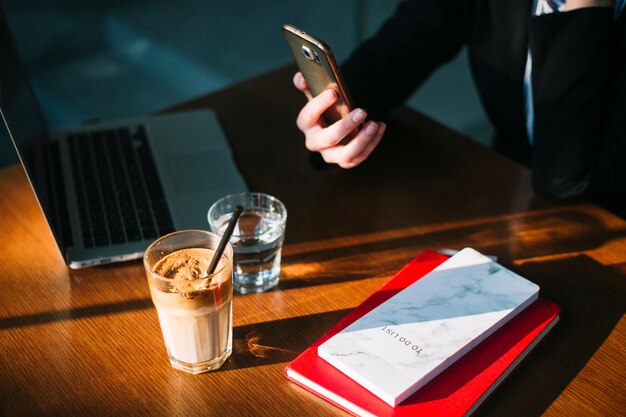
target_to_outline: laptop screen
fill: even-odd
[[[49,134],[40,108],[35,97],[24,67],[21,61],[9,27],[4,14],[0,10],[0,111],[37,198],[56,239],[57,243],[61,242],[61,228],[59,220],[61,216],[57,208],[60,197],[55,191],[54,176],[50,174],[54,156],[54,149],[50,145]]]

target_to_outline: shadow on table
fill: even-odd
[[[139,298],[118,302],[64,309],[11,317],[0,319],[0,330],[32,326],[64,321],[81,319],[90,317],[123,313],[133,311],[153,308],[153,304],[151,298]]]
[[[610,335],[625,311],[626,289],[626,274],[622,264],[608,268],[583,255],[554,261],[527,263],[518,268],[518,272],[540,285],[542,296],[560,305],[562,309],[560,322],[555,329],[520,368],[502,387],[499,392],[482,410],[485,414],[520,415],[541,415],[581,371]],[[593,401],[595,395],[594,390],[602,390],[602,386],[621,386],[624,381],[609,381],[610,373],[591,375],[586,383],[591,385],[587,392],[588,401]],[[604,378],[601,384],[594,384],[593,378]],[[592,403],[586,403],[591,410],[597,407]],[[624,363],[615,363],[617,367]]]
[[[234,327],[233,332],[233,355],[218,372],[251,367],[270,365],[278,363],[287,363],[293,360],[347,314],[351,310],[339,310],[315,314]]]
[[[330,241],[321,249],[304,250],[294,254],[286,253],[283,257],[283,268],[278,289],[284,290],[362,280],[378,276],[391,276],[424,248],[455,248],[472,247],[484,253],[497,255],[501,264],[508,265],[514,260],[540,258],[595,249],[614,239],[626,238],[626,230],[607,230],[602,221],[587,211],[574,208],[561,208],[515,216],[508,216],[504,218],[478,219],[473,224],[451,223],[430,231],[428,227],[393,231],[387,234],[362,236],[366,242],[348,245],[334,244]]]

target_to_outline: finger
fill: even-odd
[[[293,82],[296,88],[300,90],[306,90],[307,88],[306,80],[304,78],[301,72],[296,72],[293,78]]]
[[[352,168],[358,165],[365,160],[378,144],[384,133],[386,127],[383,123],[377,124],[371,122],[364,128],[366,136],[371,135],[371,139],[367,140],[363,140],[353,146],[351,141],[345,148],[342,160],[337,164],[343,168]]]
[[[308,100],[310,100],[313,98],[308,88],[306,81],[301,72],[297,72],[294,76],[293,81],[293,83],[297,89],[298,89],[304,93]]]
[[[312,151],[320,151],[335,146],[350,133],[355,131],[365,119],[368,113],[361,109],[355,109],[340,120],[320,131],[320,133],[314,137],[307,137],[306,147]]]
[[[365,151],[369,144],[377,138],[376,134],[379,130],[379,126],[376,122],[370,121],[366,125],[346,146],[338,146],[326,149],[320,152],[327,163],[335,163],[345,168],[350,168],[355,166],[362,161],[358,161],[355,159]]]
[[[314,127],[325,126],[322,118],[322,114],[335,103],[338,97],[337,93],[333,90],[329,89],[312,99],[303,107],[298,116],[296,122],[299,129],[303,132]]]
[[[340,166],[343,168],[351,168],[360,164],[368,158],[372,152],[378,145],[383,137],[386,130],[386,125],[381,122],[377,131],[374,136],[374,139],[370,141],[362,152],[355,157],[349,162]]]

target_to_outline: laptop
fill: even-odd
[[[211,204],[224,195],[246,191],[246,185],[237,168],[227,141],[214,112],[208,109],[104,122],[52,131],[48,129],[4,15],[0,10],[0,112],[39,203],[62,255],[72,269],[140,258],[149,244],[162,235],[182,229],[208,229],[207,212]]]

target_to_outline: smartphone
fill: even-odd
[[[351,99],[330,47],[320,39],[286,23],[282,29],[287,43],[298,66],[306,81],[311,94],[315,97],[327,89],[332,88],[338,93],[338,99],[335,105],[327,110],[324,114],[325,121],[331,124],[339,120],[349,113],[353,107]]]

